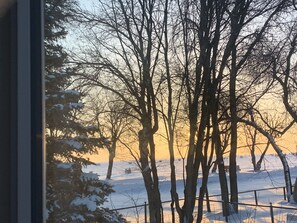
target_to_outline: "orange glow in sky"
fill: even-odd
[[[283,150],[283,152],[288,153],[293,152],[297,152],[297,138],[296,136],[297,130],[296,126],[293,126],[292,129],[281,138],[277,140],[276,140],[278,144]],[[169,154],[168,149],[166,143],[164,139],[160,140],[156,140],[156,147],[157,151],[156,155],[156,159],[159,160],[169,159]],[[99,154],[95,155],[92,155],[88,156],[92,161],[96,163],[99,162],[107,162],[108,160],[108,151],[105,149],[100,149]],[[116,156],[115,160],[133,160],[133,158],[126,149],[120,146],[117,150]],[[239,155],[247,155],[249,154],[249,150],[245,147],[243,145],[239,145],[238,154]],[[182,154],[186,154],[187,149],[185,145],[181,150]],[[181,158],[178,152],[179,151],[175,151],[175,158],[177,159]],[[274,153],[273,147],[269,147],[268,153]],[[263,139],[265,143],[264,144],[266,143],[266,139]]]

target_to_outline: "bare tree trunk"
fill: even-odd
[[[211,146],[211,151],[209,157],[209,161],[207,155],[210,142],[210,129],[209,118],[208,116],[208,120],[207,129],[206,136],[207,136],[204,147],[204,153],[202,161],[202,175],[203,173],[202,180],[202,184],[200,188],[199,194],[198,205],[198,211],[197,218],[196,222],[199,223],[202,221],[203,213],[203,205],[204,197],[207,192],[207,186],[209,174],[209,171],[211,166],[214,150],[214,144],[212,141]]]
[[[218,110],[218,104],[214,102],[216,101],[215,99],[211,101],[212,105],[211,108],[212,114],[211,112],[212,121],[213,131],[212,135],[215,146],[215,149],[218,166],[221,192],[221,196],[223,203],[223,215],[225,216],[229,216],[229,196],[228,185],[226,176],[224,163],[223,156],[222,144],[221,143],[219,127],[217,118],[218,118],[217,114]],[[212,93],[213,97],[214,99],[214,93]]]
[[[204,168],[207,170],[202,170],[203,174],[203,177],[202,184],[199,191],[198,208],[198,214],[196,222],[198,223],[202,222],[203,212],[203,205],[204,197],[207,191],[208,176],[209,171],[208,168]],[[204,169],[203,167],[202,169]]]
[[[169,144],[170,150],[169,148],[170,154],[170,159],[171,177],[171,191],[170,189],[172,204],[173,207],[175,203],[176,210],[180,218],[182,216],[181,209],[179,203],[179,197],[177,193],[176,178],[175,167],[174,160],[175,162],[174,153],[174,149],[173,142],[170,142],[170,146]],[[174,219],[172,219],[173,221],[171,222],[175,222]],[[172,214],[174,217],[174,212]]]
[[[212,171],[212,173],[216,173],[217,169],[217,160],[215,160],[213,166],[211,173]]]
[[[297,203],[297,177],[295,180],[293,194],[293,198],[296,203]]]
[[[214,129],[214,136],[216,144],[216,153],[218,164],[219,178],[220,182],[221,194],[222,201],[224,202],[223,205],[223,215],[225,216],[229,216],[229,196],[228,185],[226,176],[224,163],[223,156],[220,145],[220,139],[216,129],[215,131]]]
[[[251,139],[250,151],[252,164],[255,172],[258,170],[256,170],[257,168],[256,157],[255,153],[256,147],[257,131],[258,130],[254,129],[253,133],[252,130],[248,128],[247,131],[249,135],[249,136]],[[254,122],[254,117],[251,113],[251,121]],[[251,112],[253,111],[249,111]]]
[[[264,150],[261,154],[261,155],[258,161],[257,161],[255,152],[256,152],[257,134],[257,129],[254,128],[252,132],[252,130],[248,128],[247,131],[247,136],[245,137],[249,137],[251,140],[251,145],[249,146],[252,164],[253,166],[254,172],[256,172],[260,171],[263,160],[268,149],[270,144],[269,140],[268,140]],[[253,122],[255,121],[253,116],[251,112],[251,121]]]
[[[114,156],[113,157],[110,153],[109,155],[109,159],[108,168],[107,172],[106,179],[111,179],[113,166]]]
[[[235,48],[233,48],[232,53],[232,65],[231,63],[232,68],[230,74],[230,84],[229,88],[230,92],[230,107],[231,121],[230,119],[231,125],[231,138],[229,166],[230,190],[231,196],[230,201],[232,202],[235,213],[239,212],[238,211],[238,196],[237,175],[237,170],[236,166],[237,166],[236,160],[237,152],[237,120],[236,87],[236,73],[237,75],[236,66],[236,57],[237,57]]]
[[[145,186],[147,193],[149,207],[150,223],[161,223],[162,217],[161,219],[162,213],[161,198],[160,196],[158,179],[156,166],[154,152],[153,138],[150,128],[145,127],[139,131],[139,140],[140,160],[141,168]],[[151,163],[149,163],[149,153],[148,146],[150,146],[151,152],[150,158]]]
[[[166,129],[168,146],[170,158],[170,168],[171,172],[170,176],[171,182],[171,187],[170,191],[171,195],[172,222],[175,223],[175,214],[174,205],[175,207],[180,219],[182,215],[182,211],[179,202],[179,197],[177,192],[176,179],[175,163],[174,146],[174,142],[175,134],[174,132],[176,125],[177,114],[179,109],[179,103],[181,99],[181,89],[177,101],[178,101],[177,105],[175,109],[175,113],[173,112],[174,108],[173,103],[173,93],[172,78],[170,69],[169,54],[168,19],[168,14],[169,0],[165,0],[164,15],[164,56],[166,72],[167,89],[168,93],[167,102],[167,118],[164,118],[165,127]]]
[[[109,150],[109,159],[108,168],[107,172],[106,179],[111,179],[113,166],[114,159],[115,157],[116,143],[112,143],[112,145]]]
[[[186,183],[184,192],[185,196],[185,199],[184,204],[182,208],[182,222],[184,223],[193,222],[193,213],[195,202],[196,190],[197,182],[197,178],[195,178],[194,167],[193,169],[194,158],[194,152],[193,153],[193,154],[188,154],[186,168],[186,175],[187,173],[186,179]],[[193,137],[193,139],[190,138],[190,146],[189,151],[194,151],[194,147],[194,142],[191,143],[191,141],[194,141],[194,133],[192,133]]]
[[[290,169],[288,163],[286,159],[286,155],[284,154],[280,148],[275,142],[273,138],[270,134],[266,133],[266,136],[269,140],[274,149],[278,155],[278,156],[280,159],[283,166],[284,175],[286,187],[288,201],[290,202],[292,193],[292,184],[291,180]]]
[[[256,156],[254,151],[253,150],[249,151],[251,152],[251,160],[253,167],[253,168],[256,173],[256,167],[257,169],[256,164],[257,166],[256,161]]]
[[[266,153],[269,147],[270,143],[269,141],[268,141],[265,148],[256,164],[254,168],[254,171],[257,172],[261,170],[261,166]]]
[[[193,211],[195,206],[196,198],[197,187],[197,183],[199,168],[203,158],[203,149],[205,134],[206,127],[209,119],[209,110],[206,102],[207,94],[207,90],[205,89],[203,94],[202,111],[199,127],[197,135],[197,141],[198,142],[194,143],[195,135],[197,128],[195,123],[197,122],[197,112],[195,116],[196,120],[191,122],[193,126],[191,131],[190,127],[190,132],[192,131],[192,134],[190,134],[190,146],[187,159],[186,174],[187,172],[186,184],[184,192],[185,194],[185,199],[184,204],[182,209],[183,211],[183,219],[182,219],[184,223],[193,222]],[[194,115],[191,112],[190,115]],[[196,109],[199,107],[197,105]],[[195,110],[194,108],[191,109]],[[189,152],[192,151],[192,153]]]

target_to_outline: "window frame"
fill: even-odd
[[[38,0],[15,0],[12,4],[12,0],[6,0],[6,2],[11,2],[10,6],[5,13],[1,15],[0,22],[0,96],[4,102],[0,111],[0,122],[2,125],[0,131],[0,175],[1,185],[0,218],[2,222],[35,223],[45,222],[44,215],[45,205],[44,142],[44,104],[43,39],[43,2]]]

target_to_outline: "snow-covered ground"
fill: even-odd
[[[145,188],[140,171],[134,161],[116,161],[114,164],[112,179],[108,182],[113,185],[115,192],[110,195],[105,206],[114,209],[138,205],[143,205],[147,200]],[[285,185],[281,162],[277,156],[273,155],[266,155],[262,165],[262,170],[257,173],[252,171],[252,166],[250,156],[239,156],[237,162],[241,169],[238,173],[238,185],[239,191],[244,191],[253,190],[276,187],[281,187]],[[270,207],[262,208],[242,205],[239,207],[241,210],[238,215],[233,215],[229,218],[229,222],[271,222],[270,215]],[[271,202],[274,206],[291,207],[297,208],[296,204],[288,204],[283,198],[283,188],[256,192],[258,200],[258,204],[269,205]],[[168,160],[158,160],[158,166],[159,182],[162,201],[170,201],[170,168]],[[221,215],[221,204],[217,203],[211,202],[212,213],[205,213],[205,218],[204,222],[221,222],[225,219]],[[144,211],[142,207],[121,211],[131,222],[144,222]],[[183,163],[180,159],[176,161],[177,185],[179,196],[183,198]],[[210,174],[208,182],[209,195],[220,194],[218,174]],[[85,171],[91,171],[100,175],[101,180],[105,179],[108,163],[102,163],[87,167]],[[297,156],[288,153],[287,159],[291,169],[292,182],[294,183],[297,176]],[[274,209],[275,222],[286,222],[286,216],[289,212],[297,214],[297,209],[292,211],[280,209]],[[251,204],[255,204],[255,196],[254,192],[239,194],[239,202]],[[170,213],[169,202],[164,205],[164,214],[165,222],[171,222],[170,217]],[[220,200],[219,196],[210,198],[212,200]],[[125,173],[125,169],[131,169],[131,173]],[[224,163],[229,164],[226,158]],[[198,188],[199,184],[201,179],[198,179]]]

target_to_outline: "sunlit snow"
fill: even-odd
[[[108,198],[109,202],[105,203],[105,207],[114,209],[131,206],[142,205],[148,200],[140,170],[134,161],[121,161],[119,160],[114,163],[112,179],[107,182],[113,185],[114,192]],[[243,191],[285,186],[284,177],[281,163],[278,157],[274,155],[266,155],[260,172],[253,172],[250,156],[238,156],[237,163],[240,167],[240,172],[238,172],[238,187],[239,191]],[[159,183],[162,201],[167,201],[171,199],[170,194],[170,166],[168,160],[157,160]],[[278,206],[292,206],[297,208],[294,204],[290,204],[283,200],[282,188],[271,191],[258,192],[259,196],[259,203],[265,205],[274,204]],[[183,198],[183,163],[182,159],[175,160],[177,179],[177,188],[180,198]],[[216,195],[220,194],[219,178],[217,173],[210,173],[208,184],[209,195]],[[253,222],[270,222],[269,217],[269,209],[257,210],[252,207],[244,207],[244,210],[248,210],[248,213],[244,212],[243,215],[251,214],[256,215],[258,218],[263,217],[263,221],[257,220]],[[106,170],[107,172],[108,162],[103,162],[99,164],[87,167],[84,171],[91,171],[100,175],[100,180],[105,180]],[[288,154],[287,158],[291,171],[292,184],[297,176],[297,157],[293,154]],[[131,222],[137,222],[136,218],[143,218],[143,208],[132,209],[120,212],[126,214]],[[255,204],[254,192],[249,194],[243,194],[239,196],[239,202]],[[169,204],[164,204],[164,215],[170,216],[170,209]],[[199,175],[198,182],[198,189],[201,184],[201,175]],[[124,171],[129,168],[131,169],[131,174]],[[229,161],[225,158],[224,162],[227,166]],[[206,212],[205,217],[209,216]],[[220,199],[219,195],[216,199]],[[276,213],[280,214],[280,211]]]

